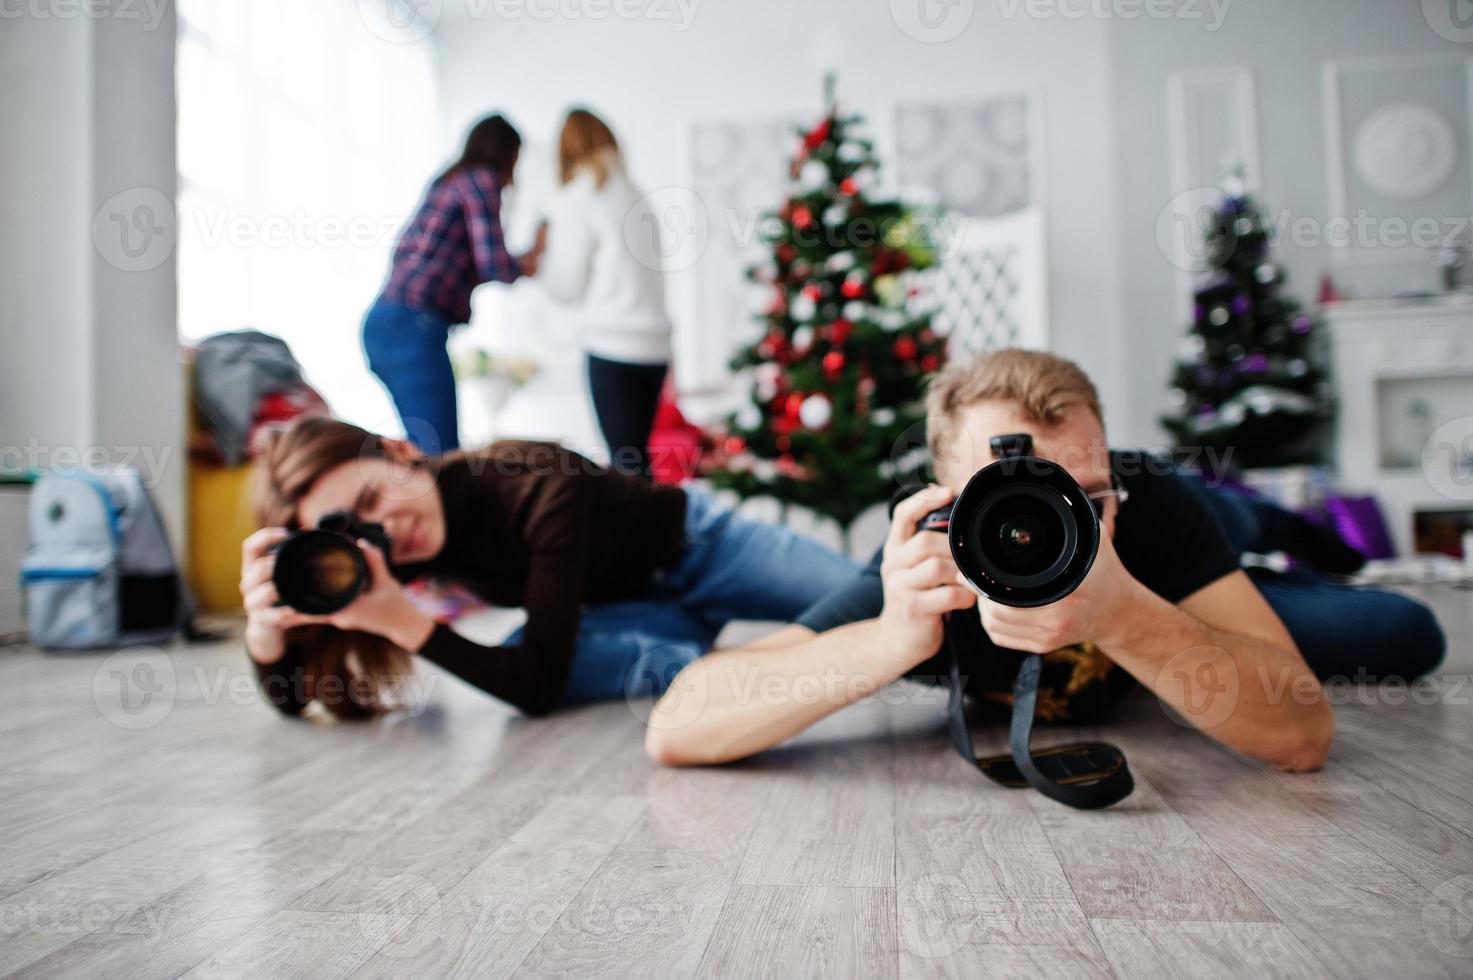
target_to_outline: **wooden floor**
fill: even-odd
[[[1033,793],[995,789],[954,756],[941,730],[939,698],[909,685],[839,715],[792,745],[738,766],[698,771],[659,770],[642,753],[641,705],[607,704],[529,723],[433,672],[429,708],[414,716],[341,726],[284,720],[256,700],[236,644],[180,648],[161,654],[46,656],[20,647],[0,654],[0,975],[125,977],[226,976],[382,977],[546,975],[681,976],[1473,976],[1473,592],[1431,591],[1454,647],[1440,683],[1413,691],[1339,692],[1336,750],[1322,774],[1289,777],[1240,760],[1170,720],[1151,699],[1137,698],[1111,730],[1138,774],[1136,795],[1105,813],[1071,812]]]

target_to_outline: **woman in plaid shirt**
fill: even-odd
[[[517,130],[500,114],[483,118],[471,129],[460,157],[432,183],[396,246],[387,284],[364,320],[363,341],[370,368],[387,387],[410,439],[427,452],[445,452],[458,447],[455,381],[446,345],[450,326],[469,321],[471,292],[484,282],[511,282],[524,275],[533,275],[545,241],[540,233],[534,248],[518,257],[506,250],[500,217],[502,189],[510,184],[522,141]]]

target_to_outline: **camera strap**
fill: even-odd
[[[951,616],[947,616],[947,647],[950,671],[949,728],[954,747],[971,764],[996,783],[1009,788],[1023,788],[1029,786],[1060,803],[1078,809],[1101,809],[1123,800],[1135,789],[1125,756],[1117,746],[1102,742],[1071,743],[1033,751],[1031,741],[1043,664],[1042,656],[1028,655],[1023,658],[1014,683],[1010,733],[1010,753],[983,757],[976,752],[967,718],[958,645],[950,638]]]

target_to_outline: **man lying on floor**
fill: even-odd
[[[1319,679],[1342,675],[1414,676],[1434,668],[1443,655],[1443,636],[1427,607],[1398,594],[1344,588],[1309,574],[1253,579],[1241,568],[1238,549],[1300,544],[1333,562],[1354,562],[1332,538],[1319,538],[1281,509],[1207,489],[1144,454],[1108,450],[1096,388],[1075,364],[1050,354],[1013,349],[952,365],[933,381],[928,396],[928,437],[940,481],[896,505],[887,542],[859,577],[812,606],[794,624],[744,648],[711,654],[685,667],[653,710],[646,742],[651,757],[670,765],[718,763],[759,753],[901,677],[944,683],[951,669],[944,653],[944,616],[980,616],[981,629],[952,632],[971,639],[957,654],[972,700],[1005,705],[1012,695],[1007,650],[1046,656],[1037,712],[1045,720],[1092,723],[1139,682],[1185,719],[1240,752],[1294,772],[1321,767],[1333,740],[1333,719]],[[1103,528],[1098,556],[1080,588],[1058,602],[1034,608],[1005,607],[973,592],[952,558],[947,536],[917,529],[924,515],[952,501],[975,472],[994,461],[993,436],[1030,433],[1034,454],[1060,463],[1092,498]],[[1212,691],[1232,676],[1237,680],[1237,701],[1226,718]]]

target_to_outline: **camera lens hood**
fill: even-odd
[[[1097,555],[1101,531],[1099,521],[1089,497],[1062,466],[1037,456],[1019,456],[1002,459],[975,473],[952,506],[948,537],[953,558],[969,582],[986,597],[1005,605],[1025,608],[1046,605],[1066,597],[1084,581]]]
[[[296,532],[281,542],[276,551],[273,579],[280,601],[297,611],[313,615],[327,615],[338,611],[350,604],[369,584],[371,572],[355,540],[351,537],[334,530],[309,529]]]

